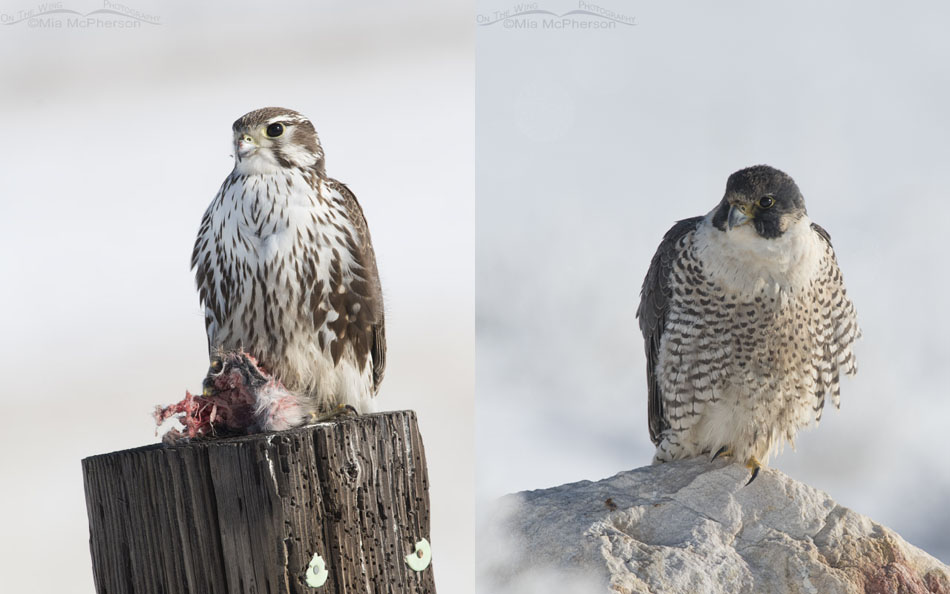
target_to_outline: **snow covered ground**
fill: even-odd
[[[230,123],[251,109],[274,104],[297,109],[312,117],[326,151],[328,172],[357,192],[373,233],[387,303],[388,367],[379,402],[381,409],[417,409],[430,465],[434,565],[439,591],[471,593],[473,544],[473,236],[473,36],[471,8],[432,1],[397,8],[384,3],[324,2],[274,6],[250,1],[172,5],[146,0],[121,3],[160,17],[160,24],[125,30],[36,28],[28,22],[0,27],[0,108],[5,124],[0,153],[3,182],[0,199],[0,396],[6,422],[0,436],[2,533],[0,568],[7,592],[93,592],[80,458],[157,441],[150,413],[156,404],[177,401],[187,389],[197,389],[207,367],[203,321],[188,263],[201,214],[232,167]],[[67,0],[62,7],[84,13],[102,7],[101,2]],[[26,1],[0,8],[4,15],[36,7]]]
[[[603,30],[537,29],[488,25],[477,28],[476,143],[477,487],[481,523],[492,499],[504,493],[602,477],[650,463],[643,347],[635,316],[641,282],[661,237],[676,220],[708,212],[720,200],[728,174],[750,164],[767,163],[791,173],[802,189],[811,217],[829,230],[864,332],[857,349],[861,372],[842,384],[841,411],[827,410],[819,428],[800,433],[797,452],[788,448],[772,465],[901,533],[907,540],[950,563],[950,410],[946,374],[950,354],[946,244],[950,208],[947,169],[950,158],[950,39],[944,34],[950,7],[933,1],[904,4],[802,2],[780,8],[751,1],[682,4],[598,2],[599,7],[636,18],[636,25]],[[579,7],[575,1],[548,0],[537,7],[560,14]],[[513,8],[513,3],[485,0],[476,10],[486,16]]]

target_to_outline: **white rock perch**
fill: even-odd
[[[544,490],[520,493],[505,498],[505,512],[493,538],[503,544],[486,564],[486,583],[498,591],[525,592],[569,588],[571,592],[665,593],[800,593],[817,594],[950,593],[950,568],[879,524],[836,503],[828,495],[773,470],[765,470],[747,488],[748,470],[732,463],[692,460],[636,469],[598,482],[585,481]]]

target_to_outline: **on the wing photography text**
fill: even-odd
[[[73,30],[104,29],[133,29],[140,28],[144,25],[161,25],[160,17],[120,3],[103,0],[101,7],[85,12],[65,7],[63,2],[42,3],[32,8],[0,13],[0,24],[7,26],[24,26],[31,29],[69,29]]]
[[[636,26],[636,18],[583,0],[579,0],[576,7],[562,12],[558,12],[542,8],[538,2],[521,3],[503,10],[495,10],[488,13],[476,15],[476,24],[481,27],[500,26],[505,29],[520,30],[605,30]]]

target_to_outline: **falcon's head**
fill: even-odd
[[[722,231],[729,231],[747,225],[753,228],[758,235],[767,239],[773,239],[780,236],[807,214],[803,198],[794,180],[783,172],[766,165],[757,165],[733,173],[728,179],[725,195],[714,213],[712,221],[715,227]]]
[[[267,107],[247,113],[233,123],[235,159],[235,171],[244,174],[270,173],[287,168],[312,168],[322,175],[324,171],[324,154],[314,127],[307,117],[293,110],[276,107]]]

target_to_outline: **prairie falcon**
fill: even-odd
[[[638,315],[647,357],[649,435],[657,448],[654,463],[707,454],[730,454],[751,468],[753,480],[774,447],[793,441],[797,430],[820,419],[826,397],[839,406],[839,373],[855,374],[857,364],[851,347],[860,334],[853,305],[848,298],[828,233],[808,218],[802,194],[790,175],[761,164],[730,175],[722,201],[707,215],[678,221],[664,236],[643,283]]]
[[[246,114],[233,123],[234,167],[203,216],[192,257],[201,302],[204,308],[210,354],[242,350],[256,358],[259,364],[288,388],[303,395],[303,405],[288,414],[265,416],[282,420],[263,429],[281,429],[304,422],[308,417],[348,404],[360,412],[370,411],[385,368],[384,312],[376,262],[366,221],[354,194],[344,184],[325,175],[324,153],[312,123],[297,111],[269,106]]]

